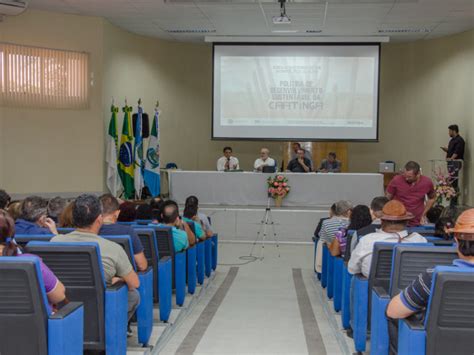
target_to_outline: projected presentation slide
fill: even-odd
[[[214,138],[308,139],[321,140],[345,139],[350,140],[377,140],[377,124],[379,45],[222,45],[216,44],[214,48],[214,88],[213,133]]]

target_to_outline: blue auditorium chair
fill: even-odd
[[[351,318],[350,297],[350,293],[352,278],[352,274],[349,273],[348,269],[347,262],[344,262],[342,268],[342,288],[341,293],[342,291],[341,302],[341,313],[342,325],[344,329],[350,329],[351,327],[350,322]]]
[[[214,234],[211,238],[212,242],[212,270],[216,270],[218,262],[218,234]]]
[[[472,355],[474,347],[474,314],[472,303],[474,296],[474,270],[470,268],[462,268],[451,266],[437,266],[434,270],[431,294],[424,322],[412,317],[408,319],[399,320],[398,347],[398,354],[403,355],[421,354],[440,355],[450,354],[463,355]]]
[[[210,277],[212,270],[212,241],[209,237],[204,241],[205,261],[205,273],[206,277]]]
[[[341,257],[333,257],[333,304],[335,312],[339,312],[342,307],[342,293],[343,271],[344,259]]]
[[[102,236],[102,237],[109,240],[113,241],[121,246],[124,250],[129,258],[130,261],[140,280],[140,285],[138,289],[140,296],[140,303],[136,311],[138,335],[138,342],[147,347],[149,339],[150,338],[153,326],[153,269],[151,265],[148,266],[147,270],[138,272],[134,257],[131,237],[128,235],[119,235],[115,236],[111,235]]]
[[[391,298],[397,295],[404,289],[415,279],[417,275],[425,271],[426,269],[433,268],[437,265],[451,265],[453,260],[457,258],[457,253],[456,248],[450,247],[428,246],[421,244],[396,244],[393,250],[392,265],[390,283],[388,289],[385,285],[373,286],[372,291],[371,322],[371,354],[386,355],[389,353],[389,337],[387,320],[385,315],[385,311]]]
[[[38,258],[25,256],[23,257],[0,257],[0,354],[9,355],[17,354],[62,355],[66,354],[83,355],[84,323],[84,308],[81,302],[70,302],[53,314],[46,296]]]
[[[36,235],[30,234],[32,235],[24,234],[26,235],[19,234],[14,236],[14,239],[17,244],[22,247],[26,246],[27,243],[31,241],[41,241],[48,242],[55,236],[53,235]]]
[[[321,284],[322,288],[326,288],[327,286],[328,272],[327,267],[328,269],[328,259],[330,254],[327,246],[324,242],[322,245],[322,265]]]
[[[375,287],[384,285],[388,288],[390,277],[393,247],[397,244],[391,243],[378,242],[374,244],[369,279],[360,274],[354,275],[352,279],[353,296],[350,307],[352,311],[351,326],[353,333],[353,338],[356,351],[360,352],[364,352],[366,348],[367,335],[370,328],[369,319],[370,311],[369,309],[371,292],[368,291]]]
[[[334,261],[335,257],[331,255],[327,246],[326,247],[327,251],[323,256],[323,261],[326,256],[326,273],[327,287],[326,289],[328,298],[331,299],[333,298],[334,284]]]
[[[125,355],[127,343],[127,325],[128,289],[126,283],[120,282],[110,286],[106,287],[100,253],[97,243],[58,243],[33,241],[28,243],[25,250],[30,253],[40,256],[45,264],[50,268],[66,287],[67,300],[84,303],[84,350],[104,351],[108,354]]]
[[[165,322],[168,321],[171,312],[172,302],[172,261],[170,256],[166,256],[160,257],[158,250],[158,243],[153,229],[147,228],[140,226],[140,228],[134,228],[134,233],[140,240],[144,249],[144,253],[149,265],[151,265],[153,269],[153,297],[154,303],[159,303],[160,316],[160,320]]]
[[[175,252],[171,227],[163,226],[153,226],[154,231],[157,239],[159,256],[162,257],[170,256],[172,260],[172,277],[173,285],[176,290],[176,304],[179,306],[183,306],[186,293],[186,251]]]

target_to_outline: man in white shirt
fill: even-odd
[[[232,156],[232,148],[230,147],[224,147],[223,151],[224,155],[225,156],[223,156],[217,160],[217,171],[239,170],[239,162],[237,158]]]
[[[256,159],[254,165],[254,170],[257,172],[262,172],[262,171],[265,166],[274,167],[275,167],[276,170],[276,164],[274,159],[269,157],[270,152],[268,148],[262,148],[260,152],[260,158]]]
[[[353,251],[348,265],[348,269],[351,274],[357,274],[362,273],[365,277],[369,277],[374,244],[377,242],[400,243],[427,243],[426,239],[417,233],[413,233],[409,234],[407,230],[407,225],[408,221],[414,218],[414,215],[406,210],[405,206],[399,200],[393,200],[385,204],[381,218],[382,223],[381,228],[374,233],[368,234],[361,238],[355,249]]]

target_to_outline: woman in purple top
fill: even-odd
[[[52,305],[57,304],[65,300],[65,287],[57,278],[54,274],[42,261],[40,257],[30,254],[22,254],[19,248],[13,239],[15,228],[15,223],[9,214],[4,210],[0,210],[0,257],[7,256],[30,256],[38,258],[46,294],[49,302]]]

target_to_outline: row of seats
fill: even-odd
[[[38,261],[28,257],[4,257],[0,259],[0,313],[0,331],[16,334],[24,334],[26,328],[31,336],[31,342],[18,344],[16,337],[11,338],[12,344],[1,344],[6,354],[10,346],[13,353],[66,354],[82,354],[83,349],[104,351],[108,354],[126,354],[128,287],[122,282],[109,287],[105,285],[99,248],[96,243],[50,243],[51,235],[17,235],[14,240],[24,248],[25,252],[38,255],[65,285],[69,304],[52,314],[45,295]],[[153,303],[158,303],[160,320],[166,322],[169,318],[172,306],[172,290],[175,289],[175,304],[182,307],[187,293],[194,294],[198,283],[202,285],[206,276],[210,277],[217,264],[218,236],[213,236],[179,253],[175,253],[171,227],[138,225],[133,225],[135,234],[141,239],[149,266],[148,270],[138,273],[140,280],[140,304],[136,312],[138,342],[147,346],[153,326]],[[103,236],[122,246],[136,270],[132,249],[131,236]],[[71,229],[61,229],[59,233],[69,233]]]
[[[474,292],[474,276],[451,266],[453,260],[458,258],[456,247],[450,242],[451,246],[446,246],[446,241],[427,236],[429,243],[417,244],[404,243],[400,244],[378,242],[374,246],[369,279],[361,275],[352,275],[348,272],[347,263],[340,257],[333,257],[325,244],[323,248],[323,258],[322,273],[317,276],[326,292],[328,299],[333,299],[334,311],[340,312],[343,328],[347,330],[351,329],[356,352],[365,352],[367,341],[370,336],[370,354],[388,355],[390,350],[394,353],[394,349],[390,349],[389,343],[388,323],[385,312],[390,299],[402,291],[421,273],[427,269],[435,268],[434,285],[426,320],[422,322],[413,319],[399,320],[398,354],[443,354],[452,353],[453,344],[456,344],[456,354],[472,354],[472,344],[471,340],[474,335],[474,319],[467,322],[461,315],[466,309],[471,307],[471,297]],[[430,232],[425,229],[424,235]]]

